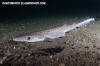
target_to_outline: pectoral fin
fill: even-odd
[[[62,40],[60,38],[50,39],[52,38],[47,38],[43,41],[50,42],[62,43]]]
[[[64,42],[60,39],[62,38],[56,38],[55,37],[54,42],[60,43]]]
[[[52,42],[54,40],[50,38],[45,38],[44,42],[45,41],[48,42]]]

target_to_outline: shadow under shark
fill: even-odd
[[[13,38],[13,41],[20,42],[33,42],[44,41],[48,39],[54,40],[54,39],[66,36],[66,33],[78,28],[82,27],[88,24],[93,21],[95,21],[95,19],[94,18],[91,18],[87,19],[79,23],[70,25],[63,25],[63,26],[51,29],[38,32],[28,34],[28,35],[21,36]]]

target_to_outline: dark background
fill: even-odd
[[[73,16],[82,15],[86,14],[84,15],[91,14],[89,15],[94,14],[99,14],[100,10],[100,0],[32,0],[33,2],[36,1],[43,1],[47,2],[47,4],[43,6],[2,6],[1,4],[0,9],[0,17],[2,20],[5,19],[14,18],[18,18],[23,17],[23,18],[25,17],[36,16],[34,17],[39,16],[57,16],[64,15],[62,16],[68,15],[72,16],[75,15]],[[18,1],[27,1],[25,0],[15,0]],[[16,1],[14,0],[7,0],[10,1]],[[1,0],[4,1],[8,1],[6,0]],[[30,0],[26,0],[28,1]]]

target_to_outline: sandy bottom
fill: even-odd
[[[1,33],[0,37],[3,39],[0,39],[0,64],[7,64],[15,66],[100,66],[100,33],[99,28],[100,30],[100,25],[99,23],[100,21],[98,21],[94,24],[91,24],[85,27],[78,29],[74,30],[71,32],[67,33],[67,36],[59,39],[63,40],[62,41],[61,43],[55,42],[45,42],[29,43],[24,43],[14,42],[10,40],[13,37],[10,36],[15,34],[10,32],[7,33],[10,35],[5,36],[5,35],[7,32],[3,33],[1,31]],[[9,38],[7,37],[11,38],[8,40],[4,40]]]

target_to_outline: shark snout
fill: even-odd
[[[18,38],[13,38],[12,40],[14,41],[23,42],[25,40]]]
[[[20,41],[16,38],[11,39],[14,41]]]

